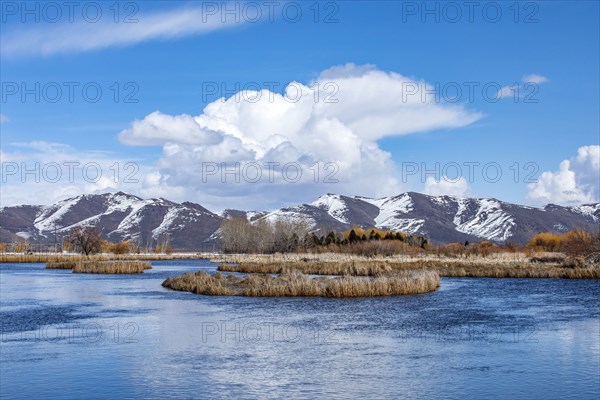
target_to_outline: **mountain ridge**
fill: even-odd
[[[74,225],[96,225],[106,238],[114,241],[131,240],[145,247],[150,247],[161,241],[169,240],[175,248],[191,250],[215,248],[219,245],[219,229],[222,219],[235,216],[255,221],[265,219],[272,222],[280,217],[306,221],[312,229],[323,231],[329,229],[344,230],[355,226],[400,231],[421,235],[440,243],[489,240],[501,243],[512,242],[522,244],[539,231],[560,233],[572,229],[597,229],[600,222],[600,202],[575,206],[563,206],[552,204],[539,208],[508,203],[494,198],[467,198],[452,196],[433,196],[415,192],[406,192],[395,196],[374,198],[327,193],[312,202],[266,211],[225,210],[218,215],[199,204],[187,201],[179,203],[163,198],[146,199],[122,192],[74,196],[49,205],[20,205],[0,208],[0,242],[27,240],[33,243],[59,243]]]

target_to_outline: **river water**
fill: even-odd
[[[593,280],[443,278],[438,292],[421,295],[383,298],[347,299],[210,297],[166,290],[159,285],[165,278],[200,269],[214,271],[215,265],[205,260],[153,261],[153,268],[140,275],[89,275],[60,270],[45,270],[43,264],[0,264],[1,339],[0,348],[0,398],[217,398],[240,399],[267,398],[328,398],[351,399],[417,398],[596,399],[600,398],[600,281]]]

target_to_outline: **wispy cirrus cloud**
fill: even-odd
[[[525,75],[521,78],[521,82],[516,82],[515,84],[502,87],[497,93],[497,97],[502,98],[513,97],[517,98],[524,95],[531,94],[531,90],[526,90],[529,88],[533,85],[533,86],[537,86],[541,84],[549,81],[547,77],[537,74],[528,74],[530,75]]]
[[[531,75],[526,75],[522,77],[522,81],[526,83],[530,83],[537,84],[544,83],[548,81],[548,78],[544,76],[536,74],[529,74]]]
[[[171,39],[203,34],[243,24],[244,20],[228,19],[223,20],[219,13],[207,14],[201,7],[187,7],[171,10],[154,11],[150,13],[140,13],[133,21],[116,23],[112,18],[104,18],[94,23],[82,20],[72,22],[44,23],[33,29],[26,25],[14,26],[5,26],[0,41],[0,51],[3,57],[46,56],[57,54],[85,52],[119,46],[128,46],[152,40]]]

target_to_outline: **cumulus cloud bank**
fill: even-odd
[[[80,150],[65,144],[41,141],[24,143],[12,143],[10,152],[0,148],[0,158],[2,181],[0,188],[0,207],[19,204],[49,204],[65,198],[78,195],[120,190],[132,193],[140,193],[143,179],[153,171],[135,160],[122,158],[106,152]]]
[[[226,99],[222,98],[207,105],[200,115],[169,115],[156,111],[137,121],[119,134],[120,142],[129,145],[160,145],[164,149],[152,177],[153,187],[160,191],[167,187],[184,192],[193,199],[208,196],[247,197],[258,196],[257,203],[269,204],[266,198],[281,200],[306,199],[326,191],[377,196],[396,194],[402,189],[396,178],[395,167],[390,154],[379,147],[376,140],[391,136],[404,135],[439,129],[464,127],[481,118],[481,114],[468,110],[464,106],[425,100],[421,93],[406,93],[407,85],[414,89],[414,80],[393,72],[386,72],[369,65],[363,66],[348,64],[323,71],[314,81],[307,84],[292,81],[281,94],[266,90],[241,92]],[[424,81],[419,90],[428,88]],[[155,189],[148,187],[148,195]]]
[[[537,182],[528,185],[528,199],[539,204],[550,203],[563,204],[565,205],[596,202],[600,201],[600,145],[581,146],[578,150],[577,156],[569,160],[563,160],[559,165],[558,172],[546,171],[541,174]]]

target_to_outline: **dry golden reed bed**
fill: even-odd
[[[327,262],[349,262],[354,261],[358,262],[371,261],[399,262],[416,261],[456,261],[458,260],[471,263],[488,263],[527,262],[531,256],[523,252],[504,252],[502,253],[492,253],[485,257],[479,256],[468,256],[450,257],[440,256],[433,254],[425,254],[409,255],[401,254],[390,256],[379,255],[379,256],[368,257],[354,254],[342,253],[286,253],[264,254],[208,254],[201,257],[208,258],[213,262],[228,263],[234,263],[251,262],[260,263],[269,262],[274,263],[302,261]],[[546,256],[555,255],[561,253],[550,253],[541,252],[532,254],[535,256]]]
[[[210,274],[204,271],[193,273],[188,273],[175,278],[167,278],[161,286],[176,290],[208,295],[245,296],[266,297],[333,297],[337,298],[383,296],[418,294],[434,291],[439,287],[439,277],[437,273],[430,271],[408,271],[392,275],[369,278],[348,276],[333,278],[311,278],[297,271],[285,271],[277,277],[265,274],[260,275],[254,274],[239,278],[232,275],[226,276],[220,273]]]
[[[237,265],[219,265],[218,271],[271,274],[276,274],[288,269],[301,272],[305,274],[320,275],[377,276],[384,276],[402,271],[419,270],[435,271],[442,277],[482,277],[505,278],[560,278],[583,279],[600,279],[600,268],[596,266],[564,266],[558,263],[535,263],[523,261],[499,261],[493,262],[478,260],[446,259],[418,259],[397,260],[375,261],[366,259],[347,261],[317,261],[313,260],[277,262],[266,260],[262,262],[242,262]]]
[[[49,261],[51,262],[47,262],[45,268],[48,269],[73,269],[77,264],[77,262],[73,261]]]
[[[0,254],[0,263],[26,263],[71,262],[75,262],[83,260],[102,261],[129,260],[160,260],[183,259],[199,259],[204,257],[200,255],[190,253],[168,254],[156,254],[150,253],[114,255],[116,254],[98,254],[87,256],[76,254],[43,253],[25,254]]]
[[[137,261],[81,261],[76,263],[72,269],[74,273],[112,274],[130,274],[143,273],[145,269],[151,269],[151,264],[147,262]]]

